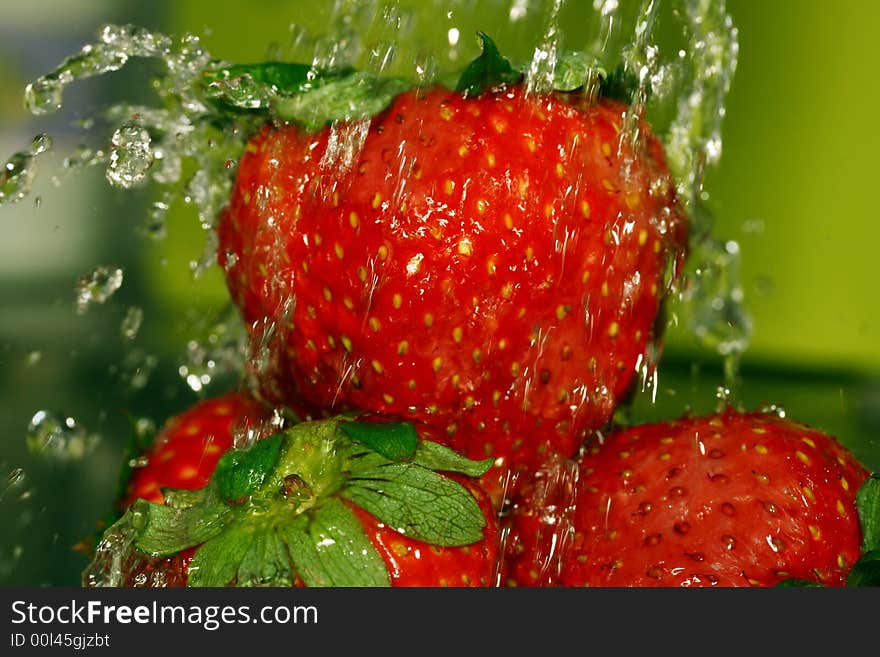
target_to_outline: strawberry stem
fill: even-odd
[[[390,528],[427,543],[440,546],[468,545],[482,540],[486,520],[475,498],[463,485],[436,471],[443,470],[479,477],[491,466],[491,460],[471,461],[435,443],[420,440],[413,425],[395,422],[362,422],[340,417],[327,421],[303,423],[255,443],[249,449],[226,452],[207,487],[193,491],[164,490],[164,505],[138,500],[110,531],[131,533],[134,549],[151,557],[166,557],[192,547],[198,548],[189,567],[189,586],[259,585],[289,586],[297,577],[310,586],[387,586],[391,581],[386,566],[349,505],[358,505]]]

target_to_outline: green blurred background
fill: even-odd
[[[155,196],[150,190],[111,190],[99,168],[64,178],[62,162],[81,138],[73,123],[118,100],[149,100],[150,63],[136,63],[122,72],[74,85],[65,96],[65,110],[51,117],[30,118],[21,107],[24,86],[90,41],[103,22],[130,22],[173,35],[193,31],[216,58],[257,62],[272,53],[303,53],[302,28],[312,36],[338,29],[327,21],[335,3],[289,0],[123,3],[107,0],[34,0],[26,3],[0,0],[0,158],[28,146],[35,134],[46,131],[55,139],[55,150],[43,157],[33,193],[20,203],[0,208],[0,585],[77,585],[86,560],[71,549],[109,508],[133,421],[150,420],[157,424],[202,396],[222,391],[233,382],[221,372],[198,394],[186,385],[180,370],[192,340],[200,344],[227,307],[226,293],[216,268],[194,279],[189,264],[201,256],[205,238],[192,208],[179,203],[169,213],[166,240],[148,240],[138,231]],[[868,0],[829,2],[728,0],[728,9],[739,31],[739,64],[727,104],[722,162],[709,172],[706,185],[716,238],[740,243],[741,281],[754,332],[731,397],[748,408],[777,403],[791,416],[835,434],[872,468],[880,470],[880,313],[875,286],[880,223],[873,196],[879,137],[871,118],[880,100],[876,79],[879,61],[873,31],[880,22],[880,5]],[[548,2],[497,0],[448,2],[400,2],[412,24],[402,20],[397,62],[408,71],[421,50],[437,51],[444,63],[466,62],[478,52],[474,31],[487,30],[513,57],[528,58],[543,29]],[[629,417],[635,421],[676,417],[686,410],[706,411],[716,406],[718,386],[725,384],[721,358],[681,327],[671,327],[657,390],[637,394]],[[25,438],[31,417],[41,409],[72,417],[96,445],[87,455],[27,449]],[[77,278],[98,264],[123,268],[124,284],[108,302],[77,315],[73,304]],[[564,4],[564,45],[578,47],[577,35],[595,35],[592,2],[572,0]],[[143,324],[133,340],[122,336],[120,326],[131,307],[143,311]],[[674,42],[680,29],[667,10],[657,27],[657,42]],[[621,39],[626,39],[636,2],[623,2]],[[448,43],[450,28],[461,30],[457,46]],[[511,12],[521,8],[526,16],[512,23]]]

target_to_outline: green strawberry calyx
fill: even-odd
[[[880,475],[872,474],[859,488],[856,499],[862,534],[861,556],[851,569],[846,580],[846,587],[880,587]],[[821,587],[825,585],[809,580],[791,578],[780,582],[777,587]]]
[[[267,114],[310,130],[317,130],[330,123],[371,118],[388,107],[394,97],[417,86],[415,80],[380,75],[347,67],[326,69],[300,63],[272,61],[252,64],[229,64],[217,61],[203,72],[201,82],[205,96],[221,111],[236,114]],[[596,57],[580,51],[568,51],[559,54],[553,76],[552,90],[567,93],[580,90],[603,97],[630,102],[637,85],[634,78],[620,67],[608,74]],[[495,43],[486,33],[478,32],[482,53],[464,68],[453,88],[467,97],[475,97],[487,91],[523,83],[528,65],[516,67],[502,55]]]
[[[361,507],[391,529],[428,544],[445,547],[469,545],[482,540],[486,519],[476,499],[463,485],[440,472],[452,472],[478,478],[491,466],[491,460],[472,461],[437,443],[420,439],[413,425],[399,422],[367,422],[340,417],[329,420],[301,423],[243,449],[226,452],[207,486],[194,491],[166,490],[164,505],[138,499],[111,530],[128,532],[136,551],[150,557],[166,557],[197,546],[188,568],[188,586],[290,586],[298,579],[308,586],[390,586],[388,569],[351,507]]]
[[[880,476],[872,474],[860,487],[856,498],[856,502],[862,530],[862,556],[854,565],[847,578],[847,586],[856,587],[871,587],[880,586]]]

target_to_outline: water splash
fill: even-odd
[[[598,20],[600,28],[596,37],[592,50],[594,52],[607,52],[610,38],[618,21],[619,5],[619,0],[594,0],[593,5],[594,10],[598,16]]]
[[[147,180],[147,173],[154,161],[154,154],[151,148],[151,138],[149,132],[142,126],[134,122],[122,124],[114,133],[111,139],[111,147],[106,175],[108,182],[113,186],[128,189],[143,183]]]
[[[160,102],[158,107],[120,103],[105,109],[103,118],[115,127],[106,148],[82,144],[63,161],[64,174],[70,175],[88,167],[106,165],[106,177],[111,186],[125,189],[152,184],[158,189],[159,195],[140,232],[156,239],[165,237],[164,217],[174,199],[181,198],[196,209],[201,225],[209,232],[229,194],[234,168],[225,164],[238,156],[256,120],[247,115],[220,117],[213,102],[217,90],[209,91],[203,77],[207,71],[223,67],[222,63],[213,59],[195,35],[187,34],[177,39],[133,25],[105,25],[99,30],[97,40],[27,87],[25,91],[25,106],[35,115],[44,115],[61,109],[64,89],[74,82],[121,69],[134,57],[156,59],[166,68],[155,88]],[[21,200],[30,189],[34,174],[33,152],[22,152],[12,157],[3,175],[0,200]],[[206,256],[192,269],[198,275],[211,264]],[[93,130],[100,122],[86,121],[80,126],[85,130]],[[266,85],[253,93],[269,93]],[[187,180],[183,176],[187,169],[194,172]],[[195,166],[184,167],[187,160]]]
[[[144,313],[143,309],[137,306],[130,306],[127,310],[120,326],[120,331],[123,338],[127,340],[134,340],[137,336],[143,323]]]
[[[553,89],[554,80],[560,44],[559,39],[559,13],[564,0],[553,0],[545,33],[540,44],[536,47],[526,75],[526,89],[529,94],[538,95],[546,94]]]
[[[656,0],[645,0],[638,18],[632,43],[624,52],[624,65],[639,81],[623,135],[635,142],[638,138],[638,117],[648,112],[652,102],[676,100],[675,115],[666,133],[666,154],[669,165],[675,176],[679,198],[688,214],[690,250],[680,284],[673,291],[674,313],[683,319],[686,328],[700,343],[723,357],[726,385],[735,385],[740,359],[750,343],[753,323],[746,309],[739,274],[739,245],[733,240],[720,241],[711,237],[713,217],[707,205],[709,196],[704,187],[704,177],[708,168],[717,164],[722,154],[722,130],[727,98],[736,69],[738,56],[738,34],[723,0],[680,0],[675,7],[680,7],[687,44],[678,54],[678,61],[661,62],[659,49],[649,42],[660,4]]]
[[[147,57],[163,56],[168,54],[170,47],[170,40],[165,36],[153,33],[143,28],[131,25],[105,25],[99,31],[99,40],[95,43],[85,45],[79,53],[64,60],[59,67],[28,85],[25,90],[25,103],[28,110],[35,115],[43,115],[55,112],[62,107],[62,97],[64,89],[73,82],[121,69],[132,56]]]
[[[276,90],[246,75],[203,83],[203,72],[220,70],[225,65],[212,59],[193,34],[176,40],[132,26],[104,26],[98,40],[26,89],[28,108],[37,116],[60,109],[64,89],[73,81],[121,69],[131,57],[154,57],[167,67],[159,90],[160,108],[118,104],[105,113],[117,127],[109,141],[101,139],[102,148],[83,146],[63,164],[67,172],[104,164],[109,184],[124,189],[151,183],[160,191],[141,232],[157,240],[165,237],[165,215],[176,198],[194,207],[206,236],[205,255],[190,266],[196,276],[214,265],[214,223],[229,195],[234,164],[255,124],[248,116],[218,118],[215,103],[219,98],[242,110],[267,107]],[[681,198],[695,218],[698,264],[681,295],[682,315],[698,338],[723,355],[739,355],[746,347],[751,327],[744,310],[737,275],[738,255],[729,242],[706,242],[710,222],[702,182],[706,167],[716,162],[721,153],[720,128],[725,98],[736,61],[736,34],[721,2],[681,0],[691,33],[687,55],[680,58],[691,70],[670,82],[658,49],[650,42],[659,1],[643,2],[631,45],[624,55],[625,64],[638,78],[638,89],[623,133],[637,142],[636,118],[648,111],[648,92],[679,95],[672,82],[693,79],[689,92],[683,95],[669,138],[670,161],[679,175]],[[370,11],[374,20],[402,30],[407,20],[392,4],[379,12],[377,2],[336,1],[331,37],[313,40],[302,31],[291,36],[296,48],[312,47],[314,66],[350,65],[367,52],[371,70],[384,71],[401,59],[392,35],[367,46],[357,29]],[[244,354],[250,349],[252,364],[266,368],[264,343],[248,345],[244,334],[222,330],[189,342],[177,372],[193,391],[201,393],[222,375],[242,376]],[[536,48],[526,77],[532,94],[549,89],[559,64],[561,35],[558,15],[565,0],[553,0],[551,15],[542,41]],[[84,577],[92,585],[118,585],[125,569],[123,561],[131,546],[126,535],[107,535],[99,548],[99,556]],[[77,307],[83,313],[92,303],[104,303],[122,284],[122,270],[100,267],[78,286]],[[328,168],[356,161],[368,122],[362,121],[331,126],[335,147]],[[0,202],[24,198],[32,184],[34,151],[0,175]],[[620,16],[618,0],[593,0],[600,30],[591,51],[604,53]],[[121,367],[131,388],[143,389],[157,363],[155,357],[135,349]],[[424,85],[437,79],[440,57],[434,52],[422,52],[416,62],[415,78]],[[637,366],[643,388],[657,395],[657,354],[649,351]],[[136,339],[143,315],[131,307],[120,329],[125,340]],[[510,10],[510,21],[524,20],[530,2],[513,0]],[[456,27],[450,28],[448,60],[455,61],[461,35]],[[246,443],[253,437],[243,436],[236,440]]]
[[[130,560],[133,553],[134,533],[133,529],[127,525],[115,524],[107,531],[103,535],[96,548],[94,557],[87,566],[82,575],[83,585],[87,587],[119,587],[126,585],[125,579],[129,570]]]
[[[10,491],[22,487],[26,480],[26,474],[24,468],[18,467],[10,471],[6,478],[5,484],[0,492],[0,502],[4,499]]]
[[[193,392],[201,393],[218,378],[233,377],[240,380],[244,372],[248,340],[241,322],[233,312],[226,312],[216,319],[204,329],[206,337],[199,339],[192,339],[187,342],[185,355],[178,367],[178,374]]]
[[[166,218],[172,203],[177,194],[174,192],[165,192],[159,200],[153,202],[140,229],[140,234],[152,240],[157,241],[163,240],[167,237]]]
[[[146,387],[159,363],[159,357],[140,348],[136,348],[131,350],[124,356],[120,365],[111,367],[111,373],[116,373],[122,384],[132,391],[142,390]]]
[[[34,138],[30,148],[13,154],[8,160],[0,171],[0,205],[20,201],[26,197],[31,189],[37,174],[37,157],[52,149],[53,141],[49,135],[42,133]]]
[[[753,327],[751,318],[744,306],[744,295],[740,282],[740,252],[738,243],[732,240],[724,242],[709,239],[698,245],[693,249],[675,307],[675,312],[688,330],[703,346],[720,354],[723,358],[726,385],[734,386],[737,382],[739,362],[750,343]]]
[[[725,2],[716,0],[681,0],[688,27],[687,57],[683,60],[691,69],[686,78],[690,84],[679,96],[677,115],[670,128],[667,143],[667,156],[678,180],[680,198],[693,210],[704,204],[703,179],[707,167],[717,164],[722,154],[722,129],[727,97],[737,65],[739,48],[737,30],[725,8]],[[692,222],[692,240],[698,242],[707,238],[711,228],[708,213],[696,211]]]
[[[632,43],[623,51],[623,60],[624,74],[630,76],[637,81],[637,86],[625,118],[620,142],[626,141],[635,146],[641,143],[640,125],[646,114],[649,98],[654,91],[654,82],[659,69],[659,49],[650,42],[661,3],[657,0],[646,0],[643,4],[635,24]]]
[[[255,441],[277,433],[287,427],[291,424],[291,418],[285,415],[285,413],[282,409],[274,408],[270,417],[260,423],[234,426],[232,432],[234,449],[247,449],[254,444]]]
[[[94,304],[104,304],[121,287],[123,280],[123,269],[105,266],[98,266],[80,278],[76,287],[76,309],[78,314],[84,314]]]
[[[81,144],[74,149],[73,153],[63,159],[62,165],[64,177],[71,176],[84,169],[93,166],[106,163],[107,154],[104,150],[92,148],[86,145]],[[60,186],[62,182],[62,176],[55,176],[54,181],[56,186]]]
[[[787,415],[787,411],[782,405],[773,403],[762,404],[758,409],[760,412],[768,414],[773,415],[781,419],[785,419]]]
[[[72,417],[45,410],[39,410],[34,415],[29,424],[25,440],[27,448],[32,454],[52,460],[68,461],[81,459],[93,451],[100,440],[98,435],[89,433]]]

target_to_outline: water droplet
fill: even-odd
[[[21,201],[31,189],[36,174],[35,159],[31,152],[21,151],[12,155],[0,171],[0,204]]]
[[[15,468],[7,475],[7,479],[6,483],[8,487],[20,485],[24,482],[25,478],[25,472],[23,468]]]
[[[269,107],[271,100],[275,94],[271,86],[259,83],[249,74],[243,74],[235,77],[216,79],[208,85],[208,97],[218,100],[241,109],[257,109]]]
[[[331,126],[327,147],[321,159],[321,167],[338,181],[343,179],[351,170],[362,150],[369,132],[370,119],[360,119]],[[332,194],[333,185],[329,184],[327,188],[327,193]]]
[[[559,47],[559,13],[563,0],[554,0],[550,13],[545,33],[540,44],[535,48],[532,59],[526,74],[526,87],[527,93],[540,95],[552,91]]]
[[[172,45],[171,39],[164,35],[152,32],[142,27],[134,25],[122,25],[108,24],[101,27],[99,34],[100,41],[119,52],[123,52],[131,56],[144,57],[163,57],[169,53]]]
[[[81,169],[103,162],[106,154],[100,150],[96,150],[84,145],[80,145],[74,150],[73,154],[64,159],[62,165],[65,170],[68,174],[74,173]]]
[[[230,250],[231,251],[226,251],[225,255],[224,268],[227,272],[233,269],[236,265],[238,261],[238,255]]]
[[[199,340],[193,339],[188,341],[184,358],[178,368],[178,374],[194,392],[199,392],[219,377],[226,377],[240,379],[245,369],[245,362],[248,346],[248,338],[243,325],[230,307],[228,312],[207,322],[203,330],[206,337]]]
[[[120,587],[126,584],[126,580],[131,566],[135,533],[132,527],[118,523],[109,528],[103,535],[96,548],[94,557],[83,573],[82,578],[83,585],[87,587]]]
[[[36,365],[41,362],[43,355],[41,351],[37,350],[34,350],[29,352],[26,356],[25,362],[28,367],[32,367]]]
[[[140,307],[132,306],[127,309],[126,314],[123,320],[120,328],[122,336],[128,340],[133,340],[137,336],[143,321],[143,311]]]
[[[123,384],[127,386],[132,390],[141,390],[146,387],[153,373],[158,365],[158,358],[153,354],[148,353],[144,350],[139,348],[131,351],[125,356],[120,367],[119,374]]]
[[[140,229],[141,234],[152,240],[157,241],[164,239],[167,235],[166,222],[166,217],[169,210],[172,199],[170,194],[166,194],[163,199],[153,202]]]
[[[31,151],[33,155],[40,155],[52,149],[53,143],[52,137],[45,133],[40,133],[33,139],[32,144]]]
[[[151,418],[143,417],[138,417],[133,425],[133,428],[136,439],[140,442],[144,442],[147,440],[152,438],[157,432],[156,423]]]
[[[146,179],[147,173],[154,160],[150,134],[145,128],[135,123],[127,123],[119,127],[114,133],[111,140],[112,145],[106,176],[111,185],[128,189],[141,183]]]
[[[513,0],[509,13],[509,20],[512,22],[517,22],[526,16],[529,8],[529,0]]]
[[[758,410],[763,413],[770,414],[782,419],[786,418],[787,413],[785,409],[781,405],[768,403],[760,406]]]
[[[683,3],[688,37],[687,57],[680,61],[689,68],[688,87],[678,91],[677,115],[670,127],[667,149],[667,159],[679,182],[680,197],[687,206],[698,207],[702,201],[703,181],[706,167],[717,163],[722,153],[721,133],[726,101],[738,60],[738,33],[723,3],[692,1]],[[692,234],[698,237],[709,234],[710,225],[703,221],[708,215],[692,211]]]
[[[76,288],[76,307],[79,314],[84,314],[93,303],[103,304],[121,287],[123,280],[123,270],[119,268],[114,268],[103,266],[99,266],[79,279]]]
[[[140,468],[145,467],[149,464],[150,458],[146,455],[142,455],[128,460],[128,466],[131,468]]]
[[[15,468],[7,475],[5,485],[0,486],[0,501],[2,501],[10,491],[16,488],[20,488],[24,483],[26,479],[26,475],[24,469],[19,467],[20,468]]]
[[[25,440],[28,450],[33,454],[51,459],[64,461],[81,459],[92,451],[99,441],[99,437],[89,433],[77,423],[74,418],[44,410],[40,410],[34,415],[29,424]]]
[[[236,449],[246,449],[253,445],[257,440],[277,433],[283,429],[289,421],[279,409],[274,409],[271,417],[257,424],[248,423],[246,426],[239,424],[232,427],[233,444]]]
[[[228,173],[222,175],[217,168],[209,168],[197,171],[186,185],[186,202],[193,204],[197,207],[202,226],[207,232],[212,228],[219,212],[226,204],[231,187],[231,180]],[[225,170],[222,162],[214,161],[213,166]]]
[[[436,79],[438,72],[438,62],[436,57],[432,53],[423,51],[419,53],[414,62],[415,68],[415,78],[420,86],[425,86],[429,85]]]
[[[54,70],[41,77],[27,86],[25,92],[25,106],[33,115],[42,115],[54,112],[61,108],[64,88],[75,81],[118,70],[124,66],[131,56],[148,57],[157,57],[165,55],[170,47],[170,40],[165,36],[152,33],[143,28],[131,25],[104,25],[99,32],[99,41],[84,46],[78,53],[67,58]]]
[[[708,240],[693,249],[690,255],[689,271],[686,275],[686,281],[681,293],[680,313],[690,331],[705,345],[725,356],[742,354],[746,349],[751,338],[752,326],[751,319],[744,307],[744,294],[739,282],[739,248],[729,241],[725,243],[713,240]]]
[[[27,85],[25,89],[25,106],[30,113],[36,116],[53,113],[61,108],[64,83],[56,77],[50,76],[45,76]]]

